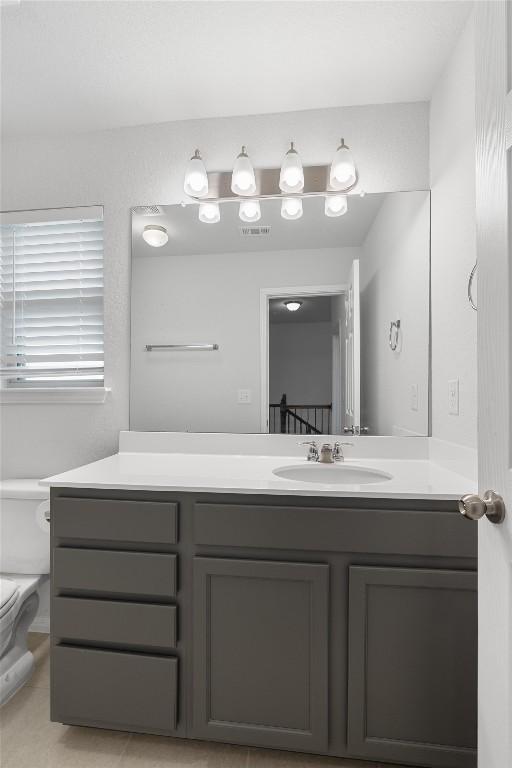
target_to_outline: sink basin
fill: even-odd
[[[306,465],[294,465],[281,467],[273,470],[273,474],[281,478],[301,482],[338,485],[343,484],[366,484],[383,482],[392,479],[392,475],[382,471],[366,467],[354,466],[347,464],[328,464],[313,463]]]

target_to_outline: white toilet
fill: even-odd
[[[39,486],[37,480],[32,479],[0,480],[0,706],[10,699],[31,676],[34,665],[33,655],[27,648],[27,635],[39,607],[38,588],[48,576],[50,568],[49,490]]]

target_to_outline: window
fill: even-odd
[[[4,388],[103,387],[104,377],[103,316],[103,211],[101,207],[89,207],[2,214],[0,236],[0,271],[1,379]]]

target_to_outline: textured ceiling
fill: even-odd
[[[65,133],[188,119],[289,111],[349,105],[428,100],[472,6],[466,2],[377,1],[371,2],[346,0],[290,2],[275,0],[252,0],[191,2],[103,0],[99,2],[75,0],[25,0],[2,6],[2,105],[4,133]]]

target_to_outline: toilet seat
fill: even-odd
[[[19,585],[13,580],[2,577],[0,579],[0,620],[9,613],[18,600],[20,592]]]

